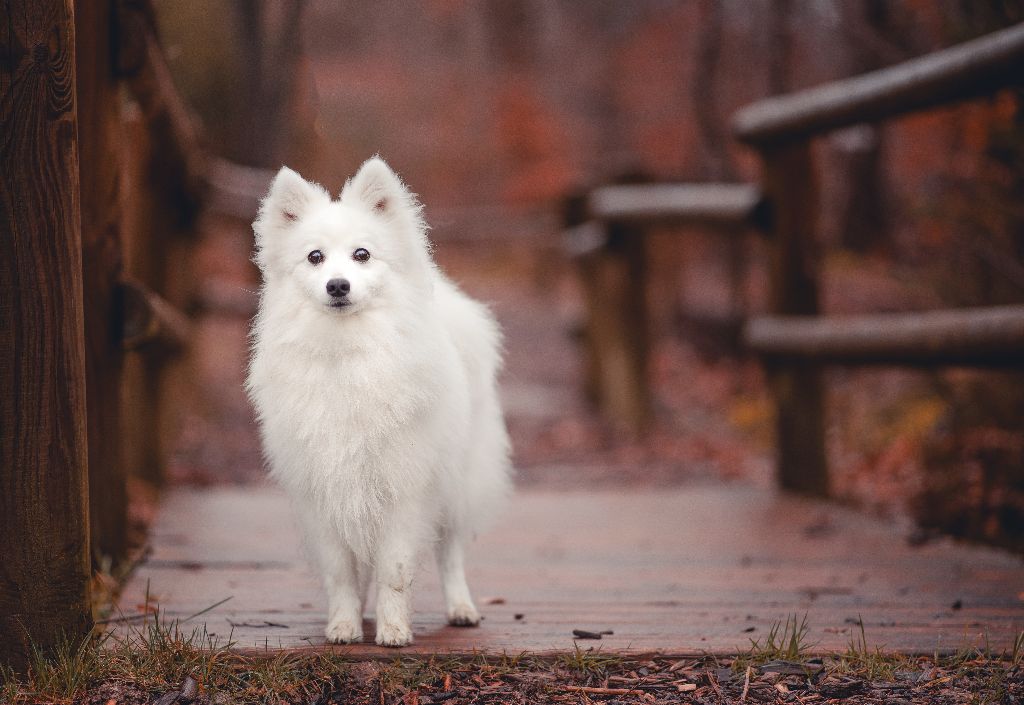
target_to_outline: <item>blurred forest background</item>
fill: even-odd
[[[670,483],[710,479],[771,483],[771,411],[757,362],[736,349],[717,323],[730,316],[730,256],[719,239],[700,232],[658,231],[651,260],[656,275],[648,294],[657,333],[652,372],[657,398],[656,428],[641,441],[617,435],[588,407],[582,393],[579,289],[560,238],[559,203],[570,191],[638,173],[657,181],[757,181],[756,160],[730,137],[729,116],[750,101],[883,67],[1024,20],[1024,0],[425,0],[251,2],[247,0],[161,0],[156,3],[160,30],[179,87],[196,111],[206,143],[225,160],[271,170],[285,163],[336,192],[364,159],[380,152],[424,201],[439,261],[471,293],[492,303],[507,333],[508,363],[503,386],[521,484]],[[1003,92],[995,98],[870,127],[851,128],[814,144],[823,197],[817,227],[825,259],[824,311],[877,312],[1024,301],[1024,93]],[[1020,372],[843,370],[829,371],[829,450],[836,496],[878,512],[911,514],[919,523],[915,541],[940,531],[1024,550],[1024,377]],[[255,482],[264,476],[252,418],[241,387],[247,353],[245,336],[259,278],[251,263],[251,213],[207,217],[202,226],[196,301],[202,314],[194,371],[195,386],[174,441],[173,475],[179,482]],[[754,234],[745,239],[744,301],[748,312],[763,310],[765,279],[762,245]]]

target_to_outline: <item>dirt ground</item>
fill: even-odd
[[[582,648],[577,653],[549,661],[511,657],[488,662],[428,661],[402,660],[334,665],[313,659],[267,664],[260,677],[238,678],[229,689],[208,691],[191,678],[163,693],[156,702],[189,705],[219,705],[237,702],[266,702],[311,705],[357,704],[378,705],[414,705],[490,703],[516,705],[555,703],[626,705],[772,703],[873,705],[999,703],[1019,703],[1024,696],[1024,672],[1011,662],[966,658],[937,664],[929,659],[903,659],[866,665],[836,660],[809,659],[797,661],[775,660],[749,666],[744,660],[682,659],[625,660],[601,654],[599,650]],[[155,697],[137,684],[110,682],[92,690],[81,702],[90,705],[144,705]],[[277,673],[278,683],[265,676]]]

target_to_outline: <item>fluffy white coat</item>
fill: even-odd
[[[509,444],[497,394],[496,377],[500,364],[500,331],[489,309],[462,293],[433,263],[419,204],[391,169],[377,157],[367,161],[345,186],[338,200],[285,167],[278,173],[255,221],[256,261],[264,276],[259,309],[252,328],[252,357],[246,386],[256,410],[269,471],[291,496],[322,576],[328,600],[327,639],[336,643],[362,640],[362,615],[370,585],[376,576],[376,643],[391,647],[411,643],[411,588],[420,548],[434,542],[449,623],[467,627],[480,621],[464,577],[464,545],[494,512],[509,488]]]

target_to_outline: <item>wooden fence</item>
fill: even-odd
[[[32,645],[45,650],[87,633],[92,626],[90,580],[93,568],[115,566],[126,557],[127,474],[137,471],[158,482],[164,457],[160,445],[167,407],[161,400],[168,362],[187,340],[191,274],[187,252],[202,189],[203,159],[186,109],[174,90],[156,37],[151,9],[143,0],[12,0],[5,5],[7,30],[0,36],[0,169],[0,489],[0,663],[22,668]]]
[[[1024,84],[1024,25],[1018,25],[961,45],[878,71],[804,91],[760,101],[739,111],[732,122],[737,139],[759,151],[763,167],[761,186],[692,184],[603,187],[570,200],[566,216],[571,251],[576,254],[587,300],[591,392],[609,416],[625,429],[642,430],[650,416],[646,374],[647,338],[644,227],[668,219],[682,223],[712,223],[733,236],[743,226],[764,231],[769,243],[769,314],[746,321],[742,340],[763,359],[776,410],[777,478],[782,488],[810,494],[828,495],[829,482],[825,450],[825,410],[821,369],[823,364],[929,366],[945,365],[1024,368],[1024,305],[918,313],[838,317],[820,316],[818,284],[820,276],[814,230],[818,192],[810,146],[811,139],[830,131],[986,95],[1002,88]]]

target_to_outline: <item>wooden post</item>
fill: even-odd
[[[126,478],[122,454],[120,388],[123,360],[121,341],[122,317],[117,285],[122,273],[122,253],[119,198],[121,119],[121,99],[114,73],[112,26],[115,11],[111,0],[77,0],[75,20],[77,41],[77,83],[80,147],[82,246],[85,314],[90,506],[93,560],[98,565],[107,557],[116,565],[125,556],[127,512]]]
[[[123,226],[128,274],[181,310],[191,311],[196,283],[192,264],[194,244],[192,237],[204,190],[205,161],[188,109],[176,91],[158,41],[151,3],[147,0],[118,4],[118,69],[136,102],[131,104],[123,121],[125,129],[123,170],[126,188],[122,189]],[[175,411],[188,375],[183,363],[170,364],[167,356],[149,354],[127,356],[125,371],[124,398],[127,468],[156,485],[164,480],[166,442],[175,425]]]
[[[817,191],[809,142],[801,142],[762,150],[765,192],[772,209],[772,236],[770,244],[770,308],[772,313],[783,315],[815,315],[819,312],[817,258],[814,230],[817,214]],[[820,369],[811,365],[768,361],[767,371],[770,387],[776,403],[777,461],[778,482],[782,488],[806,494],[824,496],[830,492],[825,447],[825,432],[823,388]]]
[[[634,434],[642,432],[650,422],[650,398],[647,361],[649,352],[646,295],[646,256],[645,239],[638,227],[612,223],[607,225],[607,241],[604,246],[579,257],[578,262],[587,308],[587,334],[590,359],[588,366],[592,384],[591,390],[603,412],[621,430]]]
[[[153,154],[146,124],[140,112],[132,107],[124,119],[125,130],[122,156],[125,187],[122,191],[122,202],[127,274],[154,290],[162,291],[165,286],[166,258],[169,252],[168,227],[154,220],[154,214],[160,214],[155,202],[160,196],[152,177]],[[155,485],[163,483],[166,455],[163,440],[163,429],[167,411],[163,392],[165,359],[158,356],[134,353],[126,357],[122,386],[124,413],[122,423],[126,466],[129,472]]]
[[[26,665],[30,644],[48,651],[65,639],[80,639],[91,628],[83,302],[75,82],[75,38],[71,0],[7,0],[0,49],[0,124],[4,125],[0,150],[0,360],[0,661],[21,669]]]
[[[649,329],[646,289],[646,243],[642,228],[633,224],[589,220],[588,194],[582,193],[567,198],[563,204],[563,221],[570,239],[569,247],[577,264],[586,306],[586,394],[619,429],[634,434],[642,433],[650,423],[650,391],[648,379]]]

